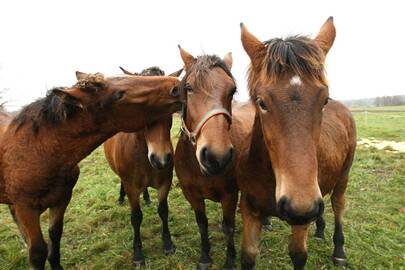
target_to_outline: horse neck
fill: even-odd
[[[49,151],[56,151],[63,154],[60,156],[60,161],[68,164],[75,165],[88,155],[106,140],[121,130],[115,125],[111,115],[105,117],[95,116],[95,114],[87,111],[84,111],[79,113],[71,119],[66,120],[66,122],[50,127],[43,127],[44,137],[52,138],[43,140],[40,144],[47,144]],[[41,136],[41,129],[40,132],[37,136]]]
[[[260,168],[264,170],[271,170],[271,163],[268,152],[267,147],[263,138],[263,134],[259,117],[256,112],[253,126],[251,140],[248,152],[248,158],[247,162],[253,165],[257,168]]]

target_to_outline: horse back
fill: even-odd
[[[231,140],[235,148],[236,154],[236,163],[238,163],[242,154],[242,152],[247,151],[248,144],[245,142],[250,142],[251,138],[253,125],[256,112],[254,105],[250,102],[238,103],[234,103],[232,109],[232,117],[231,136]]]
[[[350,111],[342,103],[335,101],[331,101],[325,108],[324,115],[322,121],[320,137],[318,147],[318,158],[319,174],[318,178],[321,189],[323,195],[331,192],[336,183],[342,179],[346,179],[352,164],[353,159],[356,146],[356,129],[354,120]]]

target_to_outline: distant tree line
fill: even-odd
[[[395,96],[388,96],[376,97],[374,103],[374,105],[378,107],[383,106],[396,106],[405,104],[405,96],[397,95]]]
[[[384,106],[393,106],[404,105],[405,103],[405,95],[397,95],[393,96],[384,96],[373,98],[369,98],[350,100],[342,100],[343,103],[347,106],[352,108],[355,107],[372,107],[379,106],[377,107]]]

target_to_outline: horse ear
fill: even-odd
[[[189,69],[195,60],[195,58],[189,53],[182,48],[180,47],[182,46],[178,45],[180,52],[181,57],[184,63],[186,69]]]
[[[252,34],[249,32],[243,23],[240,24],[241,30],[241,39],[244,49],[250,58],[253,66],[258,66],[261,60],[260,58],[262,57],[263,53],[266,49],[264,44]]]
[[[182,69],[176,71],[168,75],[168,76],[173,77],[179,77],[183,71],[183,67]]]
[[[223,60],[228,69],[231,70],[233,61],[232,56],[232,52],[227,53],[224,57]]]
[[[53,92],[52,93],[59,97],[59,98],[62,102],[63,103],[71,105],[82,108],[84,107],[80,99],[76,96],[74,91],[71,91],[67,89],[55,89],[51,91]]]
[[[137,75],[134,73],[130,72],[123,68],[124,67],[119,66],[119,67],[123,72],[124,74],[131,75]]]
[[[83,72],[77,71],[76,72],[76,76],[77,80],[81,80],[87,78],[88,76],[88,74]]]
[[[336,35],[336,30],[333,22],[333,18],[332,16],[327,19],[327,20],[322,26],[318,34],[315,39],[317,43],[321,48],[325,54],[326,55],[332,46],[334,42]]]

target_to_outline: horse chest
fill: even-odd
[[[254,182],[250,188],[241,191],[246,198],[249,208],[261,215],[266,215],[266,216],[270,215],[275,216],[277,213],[276,209],[275,190],[272,185],[264,184],[264,182],[261,186],[259,181]]]

